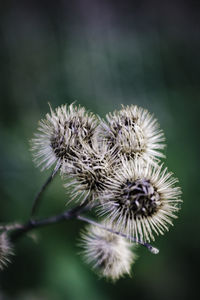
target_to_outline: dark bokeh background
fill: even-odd
[[[75,100],[101,116],[115,109],[119,109],[121,104],[135,104],[145,107],[157,117],[167,137],[166,163],[179,179],[183,192],[184,204],[174,227],[163,237],[157,238],[155,245],[160,248],[160,254],[155,256],[140,247],[137,251],[140,257],[134,266],[132,278],[121,279],[115,285],[98,278],[82,261],[78,253],[77,241],[82,224],[74,221],[42,229],[21,240],[16,246],[16,254],[11,265],[0,276],[0,299],[33,300],[44,300],[67,299],[71,300],[149,299],[189,299],[198,296],[200,229],[199,168],[200,60],[200,21],[198,1],[109,1],[102,0],[56,1],[1,1],[0,31],[1,41],[0,47],[1,61],[0,83],[1,87],[1,112],[0,183],[1,194],[0,215],[0,222],[24,221],[28,218],[33,197],[50,172],[42,173],[34,167],[29,149],[29,141],[37,127],[37,123],[48,111],[48,101],[55,107],[64,103],[70,103]],[[40,217],[60,212],[65,208],[66,196],[61,179],[57,178],[45,195],[40,210]]]

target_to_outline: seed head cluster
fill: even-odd
[[[178,180],[161,164],[160,159],[165,157],[163,153],[165,137],[157,121],[148,111],[135,105],[123,106],[120,110],[107,114],[105,120],[87,111],[84,107],[72,105],[57,107],[54,112],[50,107],[50,113],[46,114],[46,119],[40,121],[38,130],[31,142],[35,163],[43,170],[59,164],[61,175],[64,181],[64,186],[70,193],[70,201],[77,201],[82,204],[87,201],[91,208],[98,207],[98,218],[103,218],[104,225],[108,230],[103,229],[96,226],[91,226],[82,234],[84,250],[84,256],[87,262],[91,263],[100,275],[115,280],[125,274],[129,274],[135,255],[129,242],[134,238],[145,243],[155,239],[155,235],[164,234],[168,229],[180,208],[180,188],[176,186]]]

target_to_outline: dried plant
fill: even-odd
[[[121,236],[107,231],[97,226],[90,225],[85,232],[82,233],[82,246],[84,249],[83,254],[85,259],[87,263],[91,264],[93,268],[97,271],[100,276],[108,277],[115,281],[120,277],[126,274],[130,275],[132,262],[133,263],[137,257],[133,251],[133,246],[128,240]]]
[[[109,148],[114,149],[119,155],[123,155],[129,158],[133,158],[134,159],[136,155],[141,157],[147,161],[159,161],[159,157],[164,157],[163,153],[160,150],[164,149],[165,145],[163,143],[165,139],[163,132],[159,127],[157,120],[146,110],[142,108],[135,105],[131,105],[126,107],[122,106],[122,109],[106,115],[107,122],[103,121],[100,124],[96,132],[99,142],[105,140]]]
[[[122,158],[121,164],[118,167],[112,177],[107,179],[107,190],[101,195],[102,199],[102,209],[103,215],[106,214],[109,221],[109,224],[121,232],[125,232],[130,236],[134,236],[145,241],[155,240],[152,232],[163,234],[165,230],[168,230],[168,226],[173,224],[172,223],[171,219],[176,217],[175,213],[179,210],[179,205],[181,201],[179,197],[181,192],[179,187],[174,186],[178,179],[172,177],[172,173],[169,173],[166,168],[162,171],[162,165],[158,166],[153,166],[148,163],[144,166],[140,159],[130,160]]]
[[[160,162],[160,158],[164,158],[162,151],[164,147],[164,135],[157,122],[148,111],[134,105],[124,107],[120,110],[106,116],[106,121],[102,120],[82,107],[71,104],[62,106],[50,111],[43,120],[39,122],[38,132],[31,141],[31,148],[36,165],[43,170],[48,169],[54,165],[53,171],[40,190],[33,202],[30,219],[27,223],[0,226],[0,268],[5,266],[11,253],[10,240],[13,245],[20,237],[31,230],[73,218],[90,224],[81,235],[82,239],[83,257],[96,270],[99,275],[115,281],[122,276],[131,273],[131,266],[136,257],[134,247],[138,244],[145,246],[148,250],[155,254],[159,253],[158,249],[147,243],[154,239],[154,233],[163,234],[172,223],[172,219],[177,217],[176,214],[180,208],[180,188],[176,186],[177,181]],[[74,204],[74,208],[66,210],[58,215],[40,219],[34,218],[46,187],[51,183],[57,173],[61,175],[66,190],[71,192],[69,201]],[[96,221],[83,214],[96,213]]]

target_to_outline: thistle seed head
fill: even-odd
[[[136,155],[139,155],[144,158],[142,159],[156,161],[161,157],[165,156],[159,151],[165,147],[163,143],[165,139],[162,130],[159,129],[159,125],[150,113],[146,110],[137,106],[133,105],[125,107],[122,104],[122,110],[116,111],[112,114],[110,113],[106,116],[107,122],[101,121],[97,131],[97,134],[99,141],[104,140],[107,142],[110,148],[115,150],[119,155],[124,155],[130,158],[135,158]]]
[[[85,108],[72,104],[67,107],[66,105],[56,108],[55,112],[50,108],[51,112],[46,115],[46,119],[40,121],[38,131],[40,132],[35,134],[35,138],[33,138],[31,142],[34,155],[34,160],[38,166],[42,165],[42,170],[50,168],[56,161],[62,162],[69,159],[71,155],[75,155],[73,151],[81,151],[82,147],[82,142],[88,143],[91,146],[92,142],[94,131],[98,124],[98,118],[94,114],[86,112]]]
[[[0,236],[0,270],[3,270],[7,265],[10,261],[10,257],[13,253],[11,246],[6,233],[1,233]]]
[[[107,214],[107,218],[110,225],[113,225],[116,230],[135,237],[143,241],[150,241],[150,239],[154,240],[153,231],[157,234],[163,234],[165,230],[168,230],[168,226],[173,224],[172,223],[171,219],[176,217],[175,213],[179,210],[179,203],[182,202],[179,197],[181,193],[180,188],[174,186],[177,181],[178,180],[172,177],[172,173],[168,173],[166,167],[163,171],[161,166],[152,166],[152,164],[142,165],[140,160],[132,160],[122,159],[122,165],[115,171],[115,175],[107,181],[107,190],[102,196],[101,203],[100,214]]]
[[[134,212],[133,216],[135,220],[138,217],[146,217],[154,215],[158,209],[160,204],[160,196],[153,185],[151,184],[149,180],[142,178],[144,179],[135,179],[137,180],[131,182],[128,180],[123,184],[121,186],[121,198],[118,202],[120,207],[126,206],[129,209]]]
[[[82,143],[82,152],[78,153],[69,160],[64,163],[61,171],[64,178],[68,181],[64,186],[71,191],[71,200],[76,200],[82,203],[87,199],[91,201],[98,201],[99,195],[104,192],[106,187],[105,183],[107,179],[113,172],[114,167],[117,162],[117,158],[112,152],[108,150],[104,142],[99,149],[99,145],[93,146],[92,148],[86,144]]]
[[[86,232],[82,233],[82,245],[84,249],[83,255],[87,263],[91,264],[96,271],[97,271],[99,275],[104,277],[109,278],[114,281],[118,279],[122,276],[126,274],[130,274],[131,268],[131,264],[136,260],[136,256],[131,249],[131,245],[125,238],[115,234],[109,232],[104,229],[100,228],[96,226],[90,225]]]

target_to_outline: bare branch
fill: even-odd
[[[46,189],[47,187],[52,181],[55,176],[58,172],[60,168],[61,164],[62,163],[58,162],[55,167],[51,174],[44,184],[41,188],[37,195],[36,196],[33,202],[31,213],[31,218],[34,215],[39,205],[40,200],[42,195]]]
[[[28,232],[34,229],[39,228],[50,225],[55,224],[71,219],[75,218],[77,219],[88,223],[99,227],[105,230],[114,234],[119,235],[133,242],[141,245],[147,248],[150,252],[154,254],[158,254],[159,250],[151,245],[135,238],[127,235],[120,232],[115,231],[102,225],[95,221],[80,215],[82,213],[87,210],[90,210],[91,207],[88,205],[89,201],[89,199],[82,204],[77,206],[62,213],[58,215],[52,216],[44,219],[36,220],[31,219],[27,223],[23,224],[17,224],[17,227],[15,226],[10,225],[9,227],[5,226],[2,226],[2,229],[8,229],[12,231],[10,235],[11,241],[14,242]]]
[[[80,220],[88,223],[99,227],[114,234],[119,235],[133,242],[141,245],[147,248],[150,252],[154,254],[158,254],[160,250],[147,243],[141,241],[135,238],[124,234],[120,232],[118,232],[104,226],[103,225],[96,222],[95,221],[79,215],[76,218]]]
[[[14,229],[11,233],[10,236],[11,241],[14,242],[21,237],[26,233],[34,229],[49,225],[56,224],[64,221],[69,219],[76,218],[79,214],[87,209],[88,201],[85,201],[84,203],[66,211],[58,215],[52,216],[44,219],[36,220],[30,219],[27,223],[19,225],[19,227]]]

